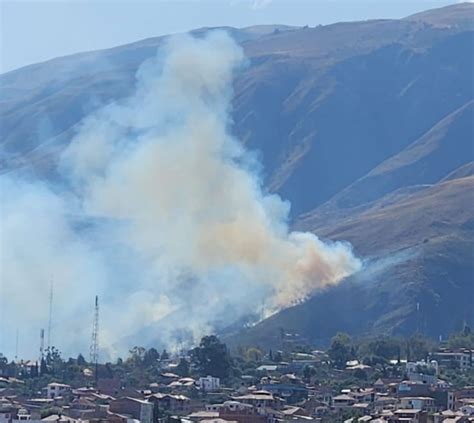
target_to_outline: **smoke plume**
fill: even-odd
[[[98,293],[101,299],[101,338],[103,351],[113,356],[135,343],[158,342],[177,345],[234,322],[263,308],[269,314],[301,301],[318,289],[338,282],[359,269],[360,263],[346,243],[324,243],[311,233],[291,232],[288,225],[289,204],[263,188],[255,156],[232,136],[231,106],[233,74],[245,65],[242,50],[225,32],[211,32],[203,38],[184,36],[172,37],[156,57],[143,63],[136,76],[136,91],[130,98],[109,105],[83,120],[76,135],[61,157],[59,168],[67,181],[67,189],[8,177],[3,180],[5,205],[2,220],[2,298],[33,295],[38,305],[21,310],[4,303],[9,322],[35,322],[38,332],[45,318],[49,280],[55,278],[55,333],[59,338],[57,345],[67,351],[84,350],[88,342],[94,294]]]

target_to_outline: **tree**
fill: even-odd
[[[303,369],[303,379],[307,382],[309,383],[312,377],[316,375],[316,371],[314,367],[312,366],[306,365]]]
[[[129,351],[130,355],[127,360],[127,363],[139,367],[143,364],[146,349],[142,347],[135,346]]]
[[[365,370],[359,368],[354,371],[354,377],[360,380],[367,380],[367,374]]]
[[[340,369],[344,369],[347,361],[354,357],[351,354],[352,343],[352,339],[348,334],[344,333],[337,333],[331,340],[331,345],[328,351],[328,354],[335,367]]]
[[[46,357],[45,355],[46,364],[51,371],[53,375],[56,375],[62,368],[64,363],[60,352],[56,347],[52,346],[46,349]]]
[[[167,349],[164,349],[161,355],[161,360],[168,360],[170,358],[169,353],[165,350]]]
[[[201,375],[205,376],[209,375],[223,379],[229,377],[232,365],[232,361],[225,344],[221,343],[216,336],[212,335],[213,336],[206,336],[202,338],[199,346],[191,350],[191,356],[192,362],[198,370]]]
[[[79,354],[77,358],[77,365],[82,366],[86,366],[86,364],[87,364],[85,359],[82,354]]]
[[[466,325],[463,331],[459,333],[451,334],[449,338],[448,345],[451,349],[470,348],[474,348],[474,335],[471,331],[471,329]]]
[[[248,361],[252,361],[257,362],[261,361],[263,355],[261,351],[258,348],[252,347],[246,350],[245,357],[247,360]]]
[[[0,353],[0,375],[6,375],[6,374],[8,367],[8,359],[4,355]]]
[[[277,363],[282,362],[283,360],[282,352],[281,351],[277,351],[273,356],[273,361]]]
[[[159,360],[160,356],[159,352],[154,348],[150,348],[145,352],[143,361],[144,365],[148,367],[153,365],[154,364]]]
[[[43,375],[47,374],[48,372],[47,364],[45,359],[43,358],[41,359],[40,368],[40,374]]]
[[[426,359],[429,353],[435,349],[435,346],[433,345],[433,341],[428,339],[421,336],[412,336],[408,341],[410,356],[410,360],[419,360]]]
[[[188,361],[184,358],[181,358],[176,369],[176,374],[177,374],[182,377],[186,377],[189,376],[189,369],[190,365]]]

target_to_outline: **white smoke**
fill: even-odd
[[[108,106],[86,118],[62,158],[60,168],[67,175],[72,187],[67,194],[36,185],[8,181],[6,214],[2,219],[2,278],[9,297],[34,290],[39,299],[53,274],[61,302],[55,308],[64,327],[54,326],[61,335],[61,347],[70,351],[87,345],[88,337],[82,333],[90,327],[90,309],[96,291],[101,299],[101,338],[106,349],[113,355],[139,338],[141,343],[158,341],[178,343],[188,338],[195,338],[253,313],[263,301],[268,314],[303,300],[317,289],[336,283],[359,269],[360,263],[345,243],[324,243],[311,233],[290,232],[288,226],[289,204],[276,195],[264,192],[255,160],[231,134],[230,106],[233,74],[245,63],[242,51],[228,35],[222,32],[213,32],[200,39],[185,36],[173,37],[157,57],[144,63],[137,74],[136,91],[131,98]],[[39,320],[47,307],[47,302],[18,316],[18,321]],[[71,340],[66,335],[73,323],[80,335]],[[18,310],[7,309],[7,315],[18,315]],[[72,322],[81,315],[80,325]]]

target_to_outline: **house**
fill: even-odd
[[[58,383],[54,383],[54,382],[47,385],[47,390],[46,388],[47,393],[46,395],[48,399],[54,399],[58,397],[61,397],[67,394],[71,393],[71,386],[69,385]]]
[[[436,411],[435,399],[430,397],[404,397],[400,399],[400,407],[404,409],[419,409],[431,413]]]
[[[418,409],[399,409],[394,412],[392,417],[391,422],[396,423],[427,423],[427,419],[428,417],[426,412]]]
[[[157,393],[147,397],[147,400],[157,406],[159,410],[165,410],[173,414],[184,415],[189,413],[191,406],[191,402],[189,398],[183,395],[177,395]]]
[[[251,405],[236,401],[226,401],[221,404],[215,404],[206,406],[206,411],[211,412],[217,412],[220,418],[229,421],[235,421],[239,423],[267,423],[267,417],[258,413],[257,409]]]
[[[208,377],[200,377],[198,381],[198,385],[202,391],[207,392],[211,392],[219,390],[220,386],[220,379],[216,377],[210,376],[206,376]]]
[[[110,412],[128,416],[132,417],[133,419],[140,420],[141,423],[152,423],[153,419],[153,405],[151,402],[134,398],[128,397],[124,397],[111,401],[109,408]]]
[[[417,381],[403,381],[398,384],[397,389],[397,393],[399,397],[412,396],[412,397],[417,396],[429,396],[430,390],[430,386],[429,384]]]
[[[218,419],[219,417],[219,412],[217,411],[196,411],[186,416],[186,420],[192,421],[195,422],[200,422],[204,420],[211,420]]]
[[[241,396],[235,397],[234,400],[245,404],[249,404],[255,407],[260,414],[264,414],[268,409],[273,409],[278,410],[282,408],[284,401],[267,391],[255,391],[249,394]]]
[[[305,386],[296,384],[282,383],[269,383],[261,386],[262,390],[270,392],[272,394],[277,395],[285,399],[288,404],[294,404],[303,400],[308,397],[308,390]]]
[[[471,423],[470,416],[463,414],[461,411],[445,410],[438,413],[433,414],[434,423]]]
[[[278,365],[261,365],[255,369],[258,372],[269,373],[273,373],[277,372],[278,368]]]
[[[356,400],[351,396],[347,394],[342,394],[336,396],[332,398],[332,404],[335,410],[339,411],[342,410],[350,408],[356,403]]]
[[[436,385],[438,381],[439,368],[437,360],[432,360],[429,362],[423,361],[411,362],[406,362],[406,371],[408,380],[420,382],[432,385]]]

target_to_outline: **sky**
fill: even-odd
[[[74,53],[113,47],[146,38],[172,33],[182,32],[205,26],[229,26],[242,27],[260,24],[286,24],[299,26],[325,24],[341,21],[359,20],[377,18],[398,18],[427,9],[445,6],[456,1],[436,0],[127,0],[55,0],[51,1],[31,0],[0,0],[0,74],[23,66]]]

